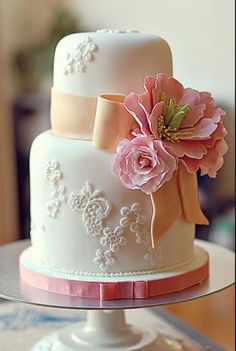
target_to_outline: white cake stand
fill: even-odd
[[[135,325],[128,325],[125,321],[125,309],[145,308],[164,305],[191,300],[211,294],[226,288],[234,283],[234,264],[235,256],[233,252],[217,245],[196,239],[197,244],[205,249],[209,253],[210,259],[210,278],[202,284],[179,292],[165,295],[145,300],[127,300],[101,301],[94,299],[77,298],[64,295],[60,295],[33,288],[23,283],[20,279],[18,265],[19,255],[29,244],[28,240],[20,241],[0,247],[0,297],[9,300],[36,305],[67,309],[79,309],[88,310],[87,317],[87,321],[74,324],[45,337],[35,344],[31,351],[128,351],[155,351],[186,350],[184,344],[184,340],[177,340],[170,337],[161,335],[152,325],[144,325],[140,322]]]

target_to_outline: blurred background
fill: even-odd
[[[224,165],[217,179],[213,180],[206,177],[199,178],[201,204],[211,223],[209,227],[197,226],[197,237],[209,240],[233,249],[235,244],[234,167],[235,110],[234,91],[234,0],[178,0],[148,0],[144,1],[130,0],[40,0],[0,0],[0,244],[21,238],[29,237],[30,218],[29,213],[29,184],[28,159],[31,142],[36,135],[49,128],[50,89],[52,85],[52,72],[53,54],[56,43],[66,34],[82,31],[92,31],[103,28],[133,29],[158,35],[166,39],[172,49],[174,76],[186,86],[190,86],[200,90],[210,91],[215,97],[219,106],[226,110],[225,124],[228,131],[227,141],[229,146]]]

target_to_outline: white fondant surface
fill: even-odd
[[[172,76],[172,62],[170,49],[167,43],[163,39],[158,36],[140,33],[128,32],[117,33],[97,32],[93,33],[78,33],[69,35],[63,38],[58,44],[55,52],[54,67],[54,87],[61,92],[76,94],[87,96],[97,96],[103,93],[116,93],[127,94],[133,91],[138,93],[143,90],[143,80],[145,76],[160,73],[165,73]],[[65,75],[65,67],[67,72]]]
[[[129,190],[123,187],[118,177],[113,176],[111,172],[111,165],[114,154],[96,149],[90,142],[70,139],[54,136],[51,131],[47,131],[36,138],[32,145],[30,159],[31,216],[32,224],[31,236],[33,248],[34,261],[43,264],[53,271],[70,273],[74,275],[89,272],[96,274],[119,273],[143,271],[154,271],[158,269],[167,269],[171,266],[181,264],[191,259],[193,254],[194,224],[186,222],[183,218],[179,218],[160,240],[153,259],[149,254],[153,254],[149,243],[137,243],[136,233],[131,231],[128,225],[122,233],[123,244],[117,246],[117,250],[111,253],[113,258],[112,264],[106,266],[105,273],[94,260],[98,249],[104,252],[107,248],[101,244],[101,239],[105,235],[101,232],[95,236],[87,231],[83,217],[83,212],[75,211],[68,204],[71,193],[79,194],[87,182],[93,185],[94,189],[102,192],[94,198],[109,202],[110,211],[102,221],[103,228],[108,227],[114,229],[121,226],[121,209],[125,207],[130,208],[135,202],[139,205],[140,213],[146,221],[145,228],[150,228],[152,209],[150,198],[140,191]],[[55,218],[49,216],[48,205],[56,181],[57,186],[64,189],[56,203],[57,209]],[[55,161],[57,166],[54,170],[59,171],[54,179],[45,175],[45,165],[49,162]]]
[[[196,245],[194,247],[194,252],[191,261],[176,268],[173,268],[164,272],[155,273],[149,274],[146,273],[141,275],[140,274],[129,276],[111,276],[107,277],[89,276],[78,275],[76,276],[72,274],[52,271],[43,265],[39,265],[35,258],[33,249],[31,247],[25,250],[22,254],[20,258],[20,263],[27,268],[35,272],[43,274],[48,276],[55,277],[62,279],[68,279],[80,281],[97,281],[106,282],[109,278],[109,281],[133,281],[148,280],[148,281],[168,278],[169,277],[174,277],[181,274],[194,270],[204,265],[208,260],[208,255],[206,251],[202,248]]]
[[[58,137],[47,131],[36,138],[32,146],[30,160],[31,224],[32,254],[35,263],[52,272],[74,276],[95,276],[99,277],[116,276],[131,276],[136,273],[148,272],[152,273],[179,267],[192,259],[195,226],[182,218],[178,219],[159,241],[154,251],[150,243],[150,228],[152,209],[150,197],[140,191],[128,190],[121,184],[120,180],[111,173],[111,165],[114,154],[96,149],[91,142]],[[67,36],[58,43],[55,53],[54,66],[54,87],[60,92],[85,96],[96,96],[106,93],[127,94],[133,91],[139,94],[143,89],[143,78],[148,75],[155,75],[161,72],[172,76],[172,65],[171,54],[168,44],[162,39],[156,36],[129,31],[102,31],[94,33],[78,33]],[[66,116],[64,123],[69,123],[70,116]]]

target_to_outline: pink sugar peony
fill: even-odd
[[[175,158],[164,146],[161,140],[155,140],[154,138],[142,135],[138,135],[132,140],[125,139],[120,142],[117,147],[117,152],[115,155],[112,166],[112,170],[115,175],[119,176],[123,185],[130,189],[139,189],[148,194],[150,194],[158,189],[166,182],[170,180],[174,172],[177,168],[177,163]]]
[[[211,177],[215,177],[217,172],[221,167],[223,163],[223,156],[227,150],[227,145],[224,139],[227,133],[223,125],[223,117],[226,113],[221,109],[216,107],[215,101],[209,93],[203,92],[199,92],[190,88],[185,89],[180,82],[164,74],[159,74],[156,76],[150,76],[146,77],[144,82],[145,92],[140,95],[131,93],[125,98],[124,105],[128,112],[132,115],[139,125],[138,129],[134,131],[134,135],[141,134],[154,137],[157,140],[162,140],[165,148],[169,148],[184,165],[189,173],[195,173],[200,167],[202,175],[208,174]]]

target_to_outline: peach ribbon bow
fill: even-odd
[[[123,103],[125,96],[121,95],[113,95],[105,94],[98,97],[88,97],[62,93],[53,88],[51,102],[51,120],[52,130],[55,135],[71,138],[91,140],[94,146],[100,149],[114,153],[117,145],[123,138],[132,139],[132,131],[137,126],[135,121],[131,115],[125,109]],[[151,225],[151,236],[153,248],[162,236],[175,222],[181,216],[188,222],[199,224],[208,224],[208,221],[201,209],[198,198],[198,190],[196,174],[191,174],[187,172],[184,166],[180,163],[178,169],[174,174],[171,180],[163,185],[159,190],[155,192],[150,196],[153,209],[153,213]]]

